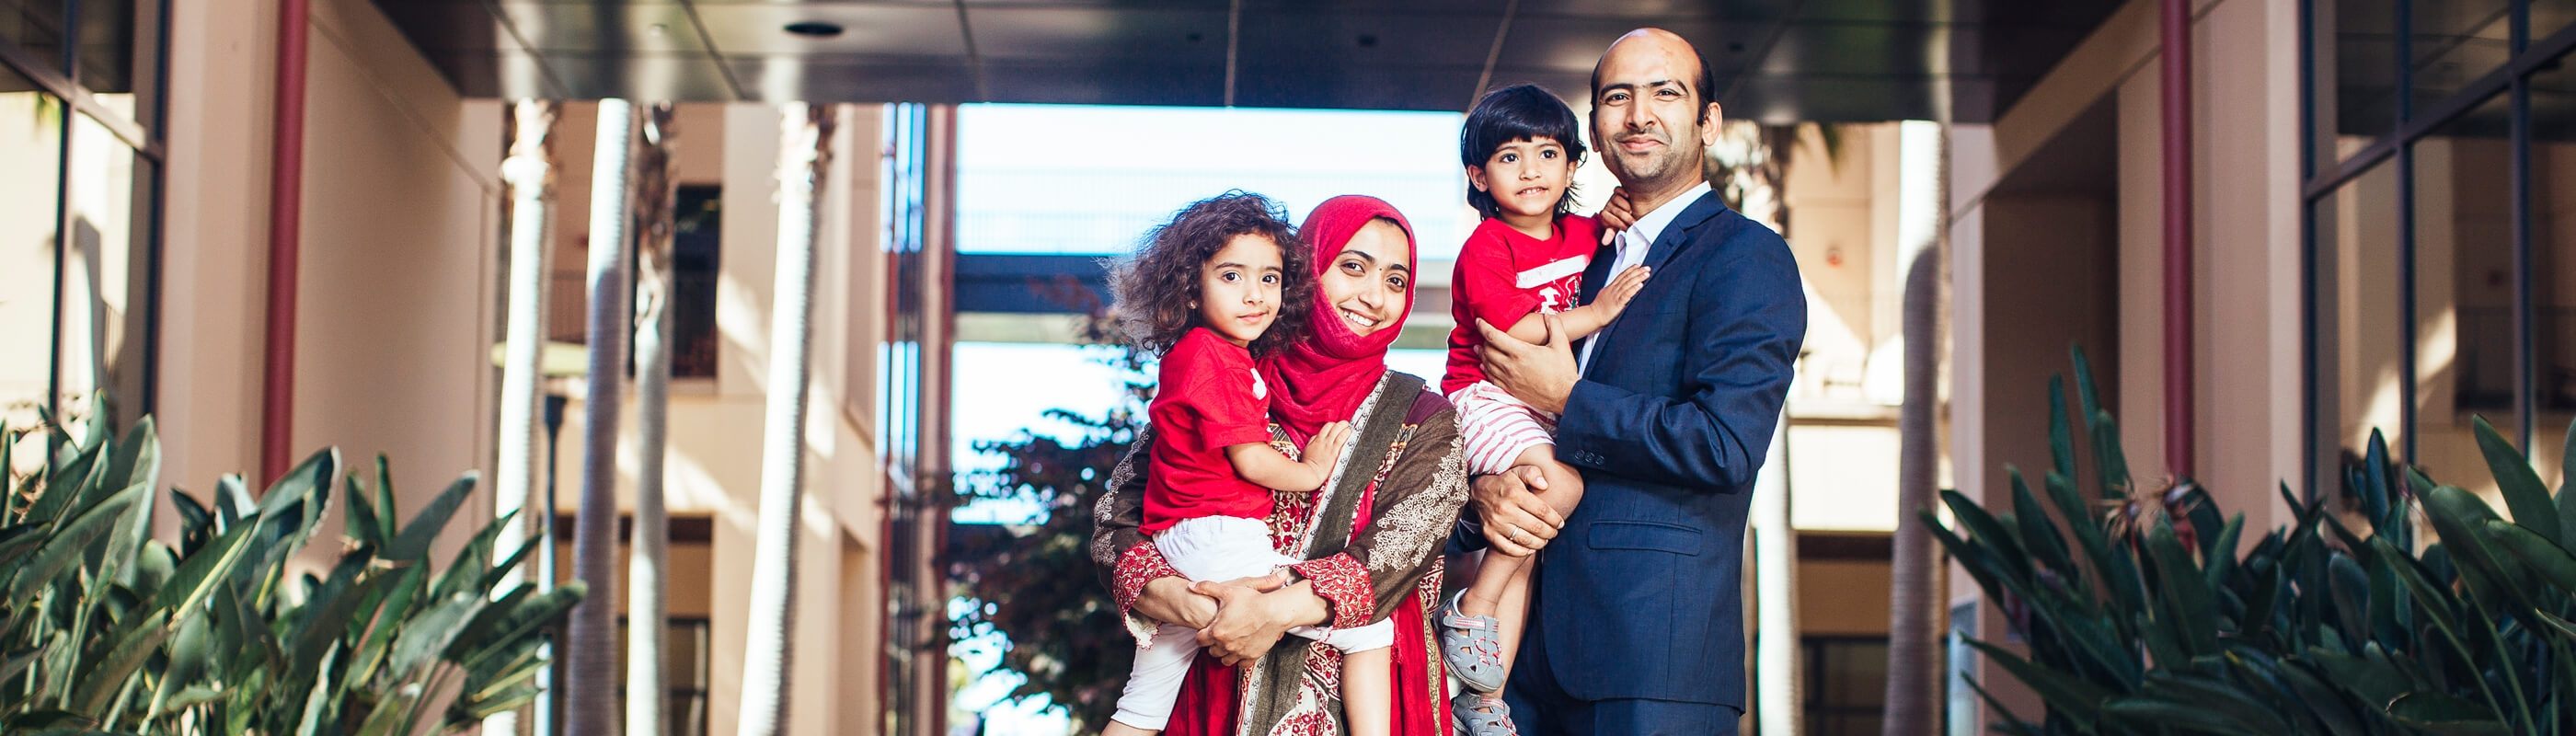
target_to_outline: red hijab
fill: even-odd
[[[1321,288],[1315,289],[1307,323],[1312,333],[1305,338],[1260,363],[1266,382],[1275,389],[1271,412],[1300,442],[1331,421],[1351,421],[1386,372],[1385,357],[1392,343],[1399,337],[1415,296],[1410,280],[1395,321],[1365,336],[1352,333]],[[1377,198],[1360,195],[1342,195],[1325,201],[1312,210],[1298,234],[1312,254],[1312,268],[1317,279],[1332,267],[1341,251],[1366,224],[1381,218],[1393,221],[1406,236],[1406,263],[1411,267],[1417,253],[1410,224],[1393,206]]]

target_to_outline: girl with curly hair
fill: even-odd
[[[1283,304],[1305,304],[1316,277],[1278,205],[1258,195],[1235,191],[1190,204],[1148,234],[1137,256],[1113,272],[1111,282],[1121,328],[1138,349],[1161,357],[1157,393],[1147,409],[1152,432],[1141,529],[1176,572],[1196,582],[1270,578],[1303,561],[1278,552],[1267,520],[1273,513],[1273,489],[1310,493],[1330,480],[1350,432],[1346,421],[1325,425],[1298,454],[1294,445],[1272,445],[1268,389],[1254,360],[1296,340],[1305,310],[1282,310]],[[1139,650],[1107,734],[1153,734],[1166,727],[1185,677],[1201,650],[1196,627],[1163,623]],[[1343,699],[1355,710],[1382,714],[1362,722],[1386,725],[1393,623],[1381,621],[1353,628],[1298,627],[1290,632],[1327,644],[1344,653]]]

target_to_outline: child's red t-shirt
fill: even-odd
[[[1144,497],[1142,532],[1156,534],[1183,519],[1220,516],[1265,519],[1273,509],[1272,491],[1241,478],[1224,452],[1227,446],[1269,442],[1266,389],[1247,349],[1227,341],[1207,328],[1192,328],[1160,361],[1158,390],[1148,409],[1153,442],[1149,452],[1150,473]]]
[[[1451,283],[1452,310],[1456,325],[1449,338],[1447,370],[1440,385],[1446,394],[1485,379],[1477,351],[1484,342],[1473,321],[1479,318],[1504,331],[1532,313],[1557,313],[1576,306],[1582,275],[1599,246],[1600,229],[1594,218],[1565,214],[1556,218],[1551,239],[1533,239],[1498,218],[1485,219],[1462,245]]]

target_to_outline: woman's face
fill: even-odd
[[[1329,256],[1332,260],[1319,278],[1318,290],[1333,312],[1355,335],[1365,336],[1397,323],[1409,304],[1408,294],[1413,280],[1406,236],[1401,228],[1386,219],[1376,219],[1363,226],[1340,251]]]

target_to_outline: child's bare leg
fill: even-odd
[[[1346,725],[1351,736],[1386,736],[1391,733],[1393,722],[1391,706],[1391,646],[1344,653],[1342,684]]]
[[[1155,736],[1161,732],[1157,730],[1146,730],[1112,720],[1102,732],[1103,736]]]
[[[1504,670],[1508,675],[1517,656],[1520,642],[1528,620],[1530,564],[1535,558],[1518,558],[1488,553],[1487,562],[1509,561],[1497,593],[1498,605],[1494,610],[1503,647],[1502,656]],[[1578,472],[1554,460],[1553,445],[1542,445],[1523,451],[1515,463],[1538,467],[1548,483],[1548,488],[1536,493],[1562,516],[1570,516],[1583,495],[1583,484]],[[1481,569],[1479,584],[1484,582]]]

